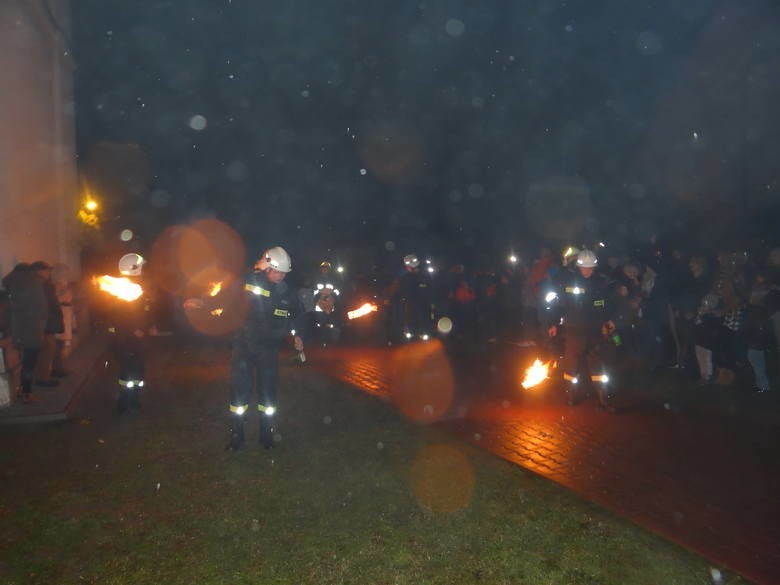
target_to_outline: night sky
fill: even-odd
[[[167,224],[214,216],[234,226],[250,247],[280,242],[293,249],[361,247],[404,253],[499,251],[544,239],[551,242],[641,236],[652,230],[702,239],[703,235],[768,230],[778,219],[780,134],[780,4],[773,0],[539,1],[474,1],[222,0],[161,1],[77,0],[72,3],[79,158],[82,171],[97,185],[112,211],[149,238]]]

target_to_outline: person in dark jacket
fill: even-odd
[[[2,281],[8,293],[10,320],[10,333],[14,344],[21,354],[21,397],[24,404],[35,401],[32,391],[34,372],[38,357],[44,341],[44,335],[48,314],[48,304],[41,279],[29,264],[19,263]]]
[[[258,393],[259,441],[267,450],[274,445],[274,418],[278,405],[278,355],[284,341],[290,337],[295,328],[295,320],[301,312],[296,291],[283,281],[292,268],[289,254],[281,247],[273,247],[263,253],[244,283],[244,289],[248,304],[248,314],[243,324],[238,330],[234,338],[231,358],[230,399],[230,439],[227,449],[235,452],[244,445],[244,416],[248,410],[251,395],[255,389]],[[293,334],[293,343],[296,350],[303,351],[303,342],[300,336]]]
[[[742,332],[743,339],[747,349],[747,357],[753,371],[754,381],[753,390],[757,392],[767,392],[771,386],[767,368],[767,355],[775,349],[776,343],[774,329],[766,303],[770,290],[766,282],[766,274],[760,271],[755,275],[754,284],[749,297],[749,302],[744,313]]]
[[[565,328],[563,363],[563,375],[569,404],[574,406],[588,381],[595,386],[599,405],[612,411],[612,372],[606,372],[614,345],[607,340],[615,333],[614,311],[609,284],[604,277],[595,272],[598,261],[594,253],[586,249],[579,253],[576,260],[577,272],[562,281],[557,294],[557,306],[549,312],[548,333],[551,337],[557,337],[561,323]]]
[[[317,291],[314,296],[315,303],[314,310],[306,312],[301,316],[296,330],[306,345],[318,345],[323,347],[336,343],[340,340],[343,329],[343,320],[336,308],[336,295],[333,290],[325,288]]]
[[[47,318],[44,333],[44,341],[40,352],[36,369],[34,385],[46,387],[52,387],[57,386],[59,382],[53,377],[53,366],[57,346],[56,335],[64,332],[64,321],[63,312],[59,302],[52,277],[54,267],[43,261],[35,261],[30,267],[42,281],[47,303]]]

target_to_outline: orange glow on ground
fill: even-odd
[[[410,487],[420,507],[434,513],[451,513],[465,509],[470,503],[474,491],[475,479],[471,464],[463,453],[450,445],[439,444],[428,446],[421,450],[412,462],[409,473]]]
[[[454,392],[454,378],[451,366],[440,341],[434,341],[413,343],[399,347],[393,354],[391,371],[392,375],[391,400],[406,416],[417,421],[429,422],[441,418],[448,410],[452,404]]]

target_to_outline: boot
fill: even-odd
[[[118,414],[123,414],[128,410],[129,404],[129,399],[128,394],[126,389],[120,387],[119,393],[117,399],[116,406]]]
[[[577,389],[576,385],[572,384],[566,384],[566,394],[567,402],[568,406],[575,406],[577,403]]]
[[[616,410],[613,404],[612,396],[607,387],[603,386],[597,389],[598,405],[599,408],[605,410],[610,413],[616,413]]]
[[[226,450],[234,452],[240,450],[244,443],[244,437],[243,420],[238,420],[236,421],[231,421],[230,432],[230,439],[228,445],[226,446]]]
[[[260,424],[259,443],[266,449],[270,449],[274,447],[274,438],[273,440],[274,429],[271,418],[262,414],[260,417]]]
[[[140,393],[137,389],[127,391],[129,395],[128,400],[129,406],[131,410],[139,411],[141,410]]]

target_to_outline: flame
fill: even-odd
[[[348,312],[347,315],[350,320],[362,317],[370,313],[378,310],[378,306],[374,304],[367,302],[357,309]]]
[[[141,286],[125,277],[118,278],[107,275],[93,278],[93,282],[99,286],[100,290],[104,291],[122,300],[130,302],[136,300],[143,294],[143,290]]]
[[[221,316],[223,312],[223,308],[217,308],[212,310],[211,309],[210,314],[213,316]]]
[[[222,289],[222,282],[220,281],[221,282],[217,282],[211,283],[211,284],[209,292],[209,296],[213,297],[220,293]]]
[[[548,378],[549,378],[549,373],[551,362],[542,363],[537,357],[533,364],[526,370],[524,378],[521,385],[526,389],[536,386]]]

